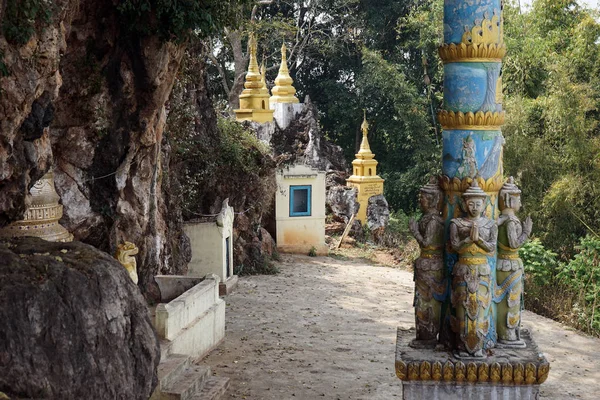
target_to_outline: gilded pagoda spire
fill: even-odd
[[[273,111],[269,107],[269,91],[266,85],[264,74],[259,68],[257,57],[257,42],[254,33],[251,33],[249,40],[249,65],[243,90],[239,97],[240,104],[240,108],[235,111],[237,121],[253,121],[261,123],[273,121]]]
[[[277,103],[299,103],[299,99],[295,96],[296,90],[292,85],[294,81],[289,74],[287,63],[287,56],[286,54],[287,50],[284,42],[281,48],[281,62],[278,74],[275,80],[275,85],[272,89],[272,95],[270,99],[271,108]]]
[[[244,86],[247,89],[256,89],[260,88],[260,84],[262,77],[259,68],[257,58],[257,42],[254,33],[251,33],[249,40],[250,54],[248,71],[246,75],[246,80]]]
[[[355,218],[365,224],[366,221],[366,214],[369,198],[383,193],[383,184],[384,180],[378,175],[376,169],[378,162],[375,160],[368,141],[368,136],[369,124],[366,118],[366,110],[363,110],[363,121],[361,125],[362,139],[358,153],[355,154],[356,159],[352,162],[353,168],[353,174],[347,180],[347,186],[357,188],[358,192],[357,199],[360,205],[359,210]]]
[[[369,125],[366,119],[366,110],[362,110],[364,111],[364,118],[361,127],[362,135],[363,135],[359,151],[355,156],[359,159],[373,159],[374,155],[371,150],[368,139],[368,133]]]

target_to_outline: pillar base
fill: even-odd
[[[550,365],[533,340],[528,330],[521,330],[521,339],[525,342],[526,348],[494,348],[486,351],[486,356],[482,358],[456,358],[450,350],[435,348],[414,348],[411,343],[415,337],[415,329],[404,329],[398,328],[395,366],[397,375],[403,382],[403,399],[432,399],[470,399],[487,400],[508,398],[513,399],[537,399],[539,395],[539,387],[547,378]]]
[[[476,400],[499,399],[508,399],[535,400],[539,399],[540,385],[513,386],[495,385],[490,383],[471,385],[462,385],[450,384],[442,382],[403,382],[403,400],[458,400],[471,399]]]

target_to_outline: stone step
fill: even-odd
[[[201,390],[210,377],[211,371],[209,366],[200,366],[196,365],[189,367],[180,374],[172,383],[161,390],[161,400],[189,400],[194,398]]]
[[[229,386],[230,379],[225,377],[219,377],[213,376],[208,379],[205,383],[203,388],[198,394],[191,398],[191,400],[216,400],[221,399],[226,392]]]
[[[169,386],[188,368],[191,363],[191,357],[179,354],[173,354],[168,356],[162,357],[157,369],[158,384],[150,400],[161,400],[161,390]]]
[[[189,367],[191,357],[186,355],[178,354],[171,354],[165,360],[160,362],[158,366],[157,373],[158,377],[159,385],[164,388],[170,386],[179,375],[185,370]]]

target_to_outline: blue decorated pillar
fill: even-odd
[[[444,0],[444,43],[439,50],[439,54],[444,63],[444,97],[443,110],[437,115],[443,130],[442,176],[439,183],[444,192],[443,213],[445,224],[445,264],[448,295],[445,300],[440,340],[453,348],[462,350],[466,347],[471,355],[494,346],[496,341],[495,308],[493,301],[496,285],[496,252],[483,250],[476,246],[465,246],[459,251],[450,244],[450,227],[452,219],[464,217],[467,210],[461,207],[471,192],[465,198],[464,193],[472,186],[478,186],[487,196],[483,197],[485,218],[492,220],[498,219],[498,193],[503,184],[503,165],[502,156],[504,140],[500,129],[503,123],[501,71],[502,59],[506,52],[503,37],[502,5],[500,0]],[[465,262],[458,265],[465,270],[460,273],[454,269],[461,256]],[[472,259],[483,260],[488,262],[477,266]],[[478,280],[478,287],[474,285],[473,280]]]
[[[415,331],[398,327],[395,366],[397,377],[402,380],[403,398],[409,400],[446,398],[511,399],[533,399],[539,396],[540,386],[548,377],[550,366],[527,330],[520,330],[522,295],[523,264],[517,252],[532,231],[532,220],[528,218],[521,222],[517,214],[520,208],[520,190],[511,177],[504,183],[502,154],[504,140],[500,129],[504,121],[501,88],[501,64],[506,51],[503,41],[501,0],[444,0],[444,43],[438,51],[444,63],[444,104],[438,116],[443,132],[442,176],[421,188],[420,203],[423,214],[419,221],[411,220],[409,226],[421,249],[420,257],[415,262]],[[437,343],[446,345],[445,352]]]

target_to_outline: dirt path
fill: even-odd
[[[274,276],[242,277],[236,291],[226,298],[226,340],[202,362],[211,366],[216,375],[230,377],[233,381],[225,399],[283,400],[288,399],[401,399],[401,385],[394,372],[395,335],[397,326],[413,326],[412,294],[413,290],[412,273],[400,269],[369,265],[360,261],[342,261],[327,257],[285,256],[279,265],[281,273]],[[532,330],[535,338],[551,363],[550,377],[542,387],[542,399],[600,399],[600,340],[579,335],[557,323],[531,313],[525,313],[525,326]]]

